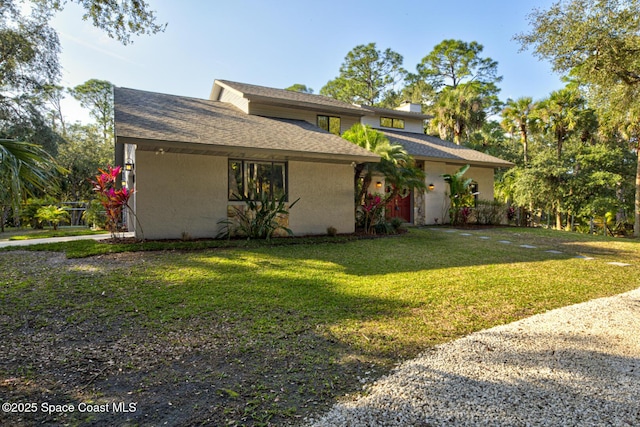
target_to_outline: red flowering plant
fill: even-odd
[[[126,187],[116,188],[116,181],[121,171],[121,166],[114,167],[109,166],[107,171],[100,169],[95,181],[91,180],[93,186],[93,190],[98,194],[98,198],[105,210],[107,219],[106,224],[107,228],[111,233],[112,237],[115,238],[118,231],[118,224],[122,215],[123,208],[128,206],[128,201],[134,190],[129,191]]]
[[[367,234],[374,234],[376,226],[385,220],[384,216],[385,200],[380,194],[367,194],[363,203],[358,209],[357,221],[359,226],[361,226]]]

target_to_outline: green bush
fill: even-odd
[[[54,230],[57,230],[60,222],[69,220],[69,213],[65,210],[54,205],[49,205],[38,208],[36,215],[36,218],[44,222],[48,222],[52,225]]]
[[[91,226],[94,229],[105,229],[106,225],[107,217],[104,208],[99,200],[95,199],[88,203],[86,209],[83,213],[83,218],[87,224]]]
[[[270,239],[276,231],[282,230],[289,235],[293,235],[292,231],[281,223],[281,219],[289,214],[289,210],[297,203],[299,198],[287,207],[286,200],[286,195],[282,195],[279,199],[271,199],[267,193],[261,192],[259,201],[247,200],[244,207],[233,207],[234,212],[232,217],[218,222],[222,227],[216,238],[228,238],[237,236],[249,239]]]
[[[507,208],[505,204],[498,201],[478,200],[475,209],[475,216],[478,224],[487,225],[500,225],[506,218],[507,212]]]

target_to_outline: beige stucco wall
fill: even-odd
[[[380,117],[382,116],[386,117],[393,116],[392,114],[388,115],[381,114],[379,115],[367,115],[361,118],[361,123],[369,126],[375,129],[395,131],[416,133],[420,134],[424,134],[424,128],[422,120],[416,119],[407,118],[401,117],[405,122],[405,129],[386,128],[380,126]]]
[[[359,122],[359,117],[345,115],[336,113],[304,110],[296,108],[289,108],[279,107],[252,102],[249,104],[250,114],[270,117],[274,117],[297,120],[302,120],[314,125],[317,125],[317,115],[324,115],[340,117],[341,133],[343,133],[355,124]]]
[[[136,227],[136,237],[151,239],[181,239],[186,232],[191,238],[215,237],[219,229],[217,222],[227,217],[227,205],[242,205],[242,202],[229,202],[227,198],[228,180],[228,157],[169,153],[161,154],[139,150],[136,154],[136,180],[135,207],[140,227]],[[288,166],[288,178],[290,201],[300,198],[299,202],[290,210],[289,227],[296,235],[315,234],[325,234],[328,226],[334,226],[340,234],[354,232],[353,167],[349,164],[335,164],[289,161]]]
[[[140,150],[136,154],[136,213],[145,238],[150,239],[169,239],[182,238],[182,233],[188,233],[192,238],[215,237],[218,229],[217,221],[226,217],[227,207],[227,157],[168,153],[160,154]],[[136,237],[142,237],[140,227],[136,227]]]
[[[326,234],[327,227],[332,226],[336,228],[339,233],[351,233],[355,231],[354,212],[353,167],[349,164],[337,164],[302,162],[295,162],[291,161],[288,165],[289,169],[289,200],[293,201],[300,197],[298,203],[290,210],[289,227],[297,235],[312,234]]]
[[[433,183],[435,187],[433,191],[427,192],[424,198],[425,224],[445,223],[448,222],[448,209],[449,205],[448,192],[448,185],[441,176],[444,174],[452,174],[459,170],[462,165],[456,165],[439,162],[425,161],[426,185]],[[464,176],[466,178],[472,178],[478,185],[479,199],[484,200],[494,200],[494,169],[490,167],[471,166]]]

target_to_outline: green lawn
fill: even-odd
[[[4,232],[0,232],[0,241],[5,240],[25,240],[45,238],[73,236],[97,234],[103,234],[108,233],[108,231],[102,230],[93,230],[87,227],[61,227],[57,230],[53,230],[52,228],[36,229],[10,229]]]
[[[127,248],[93,242],[71,244],[78,257],[99,252],[103,255],[70,260],[50,252],[0,252],[0,338],[3,345],[0,368],[0,389],[2,401],[71,402],[138,402],[134,414],[72,414],[16,418],[0,413],[0,424],[29,425],[34,422],[126,424],[299,425],[303,417],[320,412],[339,399],[347,398],[400,362],[436,345],[476,331],[555,308],[640,287],[640,246],[638,241],[608,239],[555,231],[504,228],[468,231],[470,237],[440,229],[413,229],[403,236],[362,240],[303,240],[287,246],[285,241],[239,248],[184,250],[190,246],[202,248],[203,242],[129,247],[136,250],[165,249],[161,251],[105,253]],[[631,263],[626,267],[608,265],[613,261]],[[535,249],[520,248],[521,244],[535,245]],[[590,256],[593,260],[578,259],[576,255]],[[64,244],[45,248],[63,250]]]

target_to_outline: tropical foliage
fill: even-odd
[[[113,238],[116,238],[119,230],[119,225],[122,220],[123,209],[128,206],[128,201],[134,190],[129,191],[126,187],[117,187],[117,179],[121,172],[121,167],[115,167],[109,166],[107,171],[100,169],[100,173],[96,175],[95,180],[92,181],[93,186],[104,209],[107,217],[106,226],[111,233]]]
[[[449,190],[448,195],[450,200],[449,213],[451,223],[455,225],[466,223],[471,212],[470,210],[473,205],[474,197],[471,191],[471,185],[473,181],[471,178],[465,178],[464,175],[471,166],[465,165],[452,174],[443,174],[444,181],[449,185]]]
[[[36,214],[36,218],[43,222],[47,222],[51,224],[54,230],[58,230],[58,225],[63,221],[68,221],[70,217],[68,212],[61,208],[54,205],[48,205],[39,208]]]
[[[276,235],[281,231],[289,235],[293,235],[293,231],[286,226],[284,222],[288,219],[289,211],[300,199],[297,199],[289,205],[287,202],[287,195],[283,195],[278,199],[270,197],[268,193],[260,191],[258,200],[246,200],[244,206],[236,206],[232,207],[231,218],[217,222],[222,227],[216,238],[244,237],[248,239],[270,239]]]
[[[407,193],[414,189],[426,189],[424,171],[417,167],[413,159],[402,146],[391,143],[383,133],[365,125],[357,124],[343,133],[343,138],[382,157],[379,163],[363,163],[355,165],[354,182],[357,225],[361,227],[368,233],[375,232],[375,225],[382,225],[387,222],[384,217],[384,208],[388,201],[400,194]],[[384,195],[368,194],[374,175],[383,175],[389,191]]]

